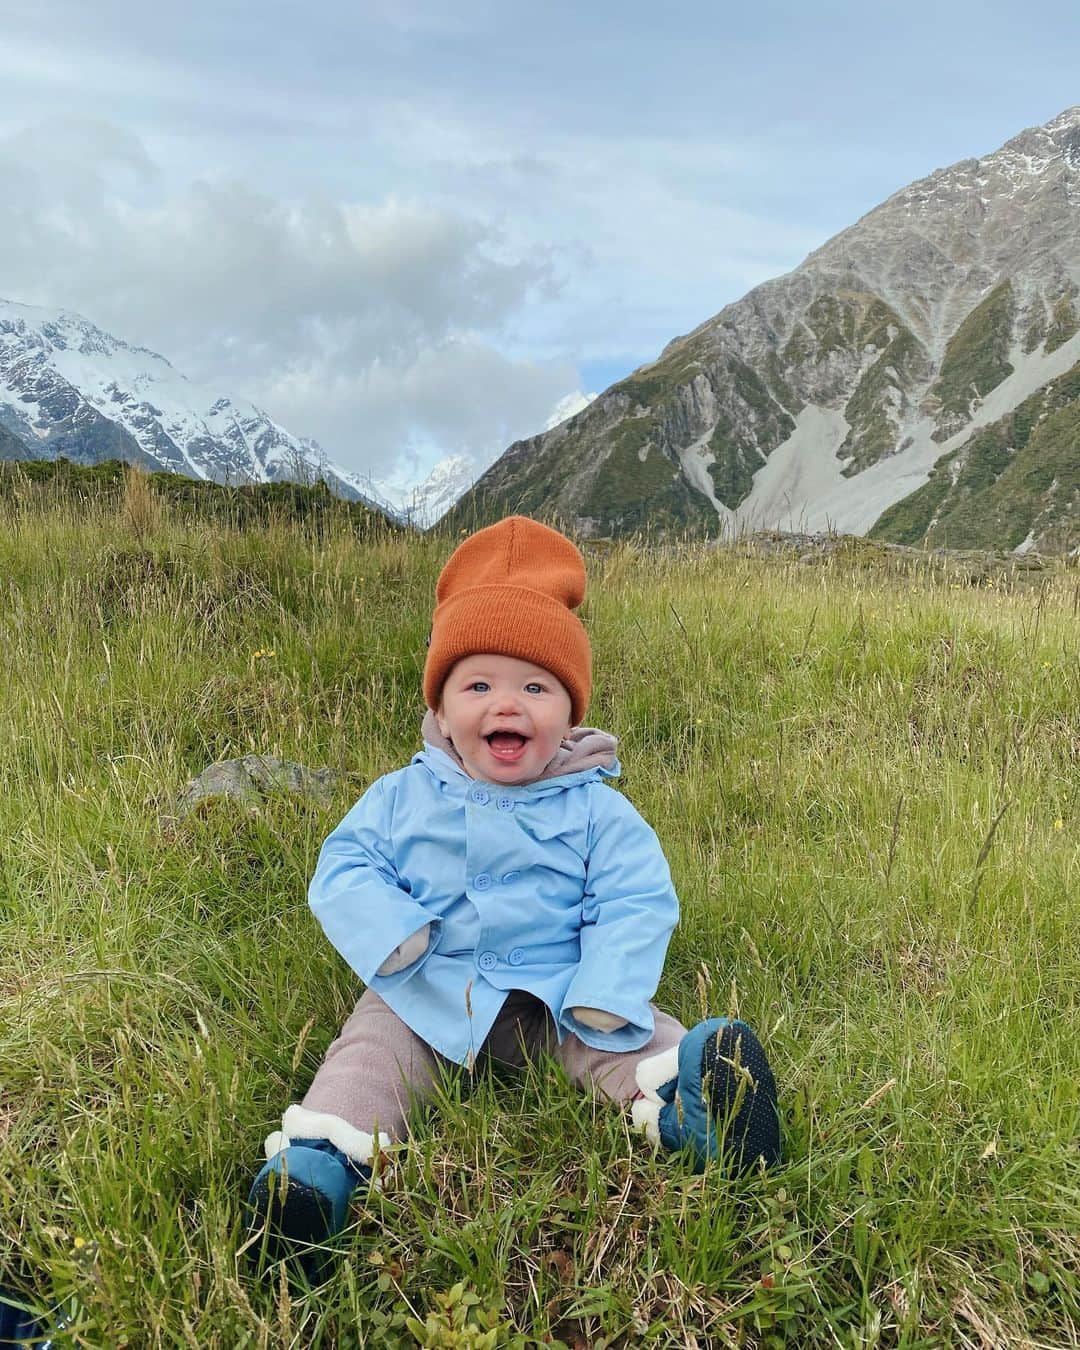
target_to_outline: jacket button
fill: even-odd
[[[502,875],[501,880],[502,884],[506,885],[510,885],[517,881],[520,876],[520,870],[511,870]]]
[[[508,952],[507,960],[510,965],[515,966],[522,964],[525,958],[525,953],[523,949],[519,947],[515,947]]]
[[[472,801],[479,805],[485,805],[490,799],[490,795],[485,789],[479,788],[475,788],[470,794]]]
[[[495,968],[498,963],[498,959],[495,953],[489,951],[485,951],[478,957],[478,964],[481,970],[489,971]]]
[[[486,890],[492,883],[492,879],[489,873],[480,873],[474,879],[474,887],[478,890]]]
[[[500,796],[497,800],[497,809],[501,811],[513,811],[515,804],[514,799],[506,796]]]

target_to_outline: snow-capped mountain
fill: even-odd
[[[434,525],[454,504],[471,485],[481,471],[476,461],[468,455],[453,455],[444,458],[435,465],[425,479],[416,485],[408,485],[395,481],[353,475],[353,480],[368,498],[403,522],[424,529]]]
[[[314,483],[321,476],[335,493],[349,500],[367,501],[354,475],[331,463],[315,441],[294,437],[253,404],[192,383],[160,355],[117,339],[71,311],[51,311],[0,300],[0,459],[53,459],[62,456],[84,465],[112,458],[202,479],[239,484],[285,480]]]
[[[461,515],[480,520],[510,510],[555,513],[600,536],[656,528],[711,534],[749,528],[837,529],[915,542],[960,546],[1066,548],[1080,544],[1080,106],[981,158],[965,160],[906,187],[818,249],[791,273],[760,285],[555,428],[510,446],[460,503]]]
[[[442,458],[419,484],[412,485],[376,478],[366,479],[359,475],[353,475],[353,481],[367,497],[401,520],[421,528],[429,528],[439,521],[455,504],[489,465],[494,457],[482,462],[469,455],[459,454]],[[544,428],[549,431],[586,407],[597,395],[574,391],[558,401]]]

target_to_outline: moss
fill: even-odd
[[[1045,344],[1045,351],[1050,354],[1076,334],[1080,325],[1074,301],[1077,293],[1075,286],[1070,285],[1068,289],[1054,304]]]
[[[883,349],[895,340],[897,334],[905,331],[905,327],[894,310],[879,297],[869,292],[841,291],[839,295],[851,306],[856,319],[855,330],[855,343],[861,349],[868,347]]]
[[[794,414],[801,410],[802,402],[796,396],[787,382],[785,368],[775,351],[770,350],[765,360],[764,367],[765,382],[776,400],[787,412]]]
[[[831,294],[819,295],[808,308],[803,322],[795,330],[783,353],[788,365],[819,364],[838,351],[857,361],[868,348],[879,353],[876,360],[860,379],[844,410],[851,428],[840,455],[852,461],[844,472],[854,475],[895,448],[895,427],[889,412],[888,390],[912,382],[904,377],[925,364],[925,355],[916,338],[885,301],[872,292],[842,288]],[[786,406],[796,405],[785,382]],[[893,368],[901,376],[897,382],[890,373]]]
[[[622,535],[643,531],[690,531],[703,535],[716,532],[716,513],[709,500],[686,482],[677,464],[651,442],[657,424],[653,416],[625,419],[601,437],[567,436],[552,444],[543,437],[518,444],[490,469],[443,519],[439,528],[452,533],[475,528],[514,511],[565,525],[575,518],[590,517],[601,534]]]
[[[937,407],[938,435],[944,439],[969,419],[972,399],[983,397],[1004,380],[1014,369],[1008,359],[1014,309],[1014,301],[1011,283],[1005,280],[966,316],[948,343],[939,376],[928,397]]]
[[[879,297],[870,292],[841,289],[836,292],[819,295],[810,305],[784,350],[783,356],[788,365],[798,365],[812,359],[817,363],[836,351],[857,352],[868,346],[883,348],[890,342],[889,326],[902,327],[894,311]]]
[[[801,366],[806,363],[816,349],[817,343],[816,337],[801,321],[795,328],[783,350],[782,356],[784,364],[789,368]]]
[[[630,500],[640,492],[654,492],[653,512],[667,512],[678,528],[686,528],[703,516],[715,530],[716,516],[711,504],[688,482],[670,460],[664,460],[678,477],[664,484],[637,470],[624,457],[639,452],[655,426],[661,430],[656,440],[663,440],[663,421],[668,410],[676,410],[679,391],[704,369],[705,353],[701,343],[687,341],[649,369],[624,380],[611,391],[627,394],[633,406],[648,406],[650,417],[626,419],[612,434],[616,439],[615,449],[603,463],[584,503],[574,509],[601,519],[623,521],[638,513],[639,507]],[[739,358],[729,357],[722,371],[733,401],[744,406],[753,432],[738,436],[735,416],[721,412],[709,444],[716,461],[709,466],[717,498],[732,508],[738,505],[750,491],[753,472],[764,463],[764,456],[794,430],[794,419],[777,401],[765,379]],[[782,394],[790,401],[795,401],[785,383]],[[653,449],[646,464],[662,452]],[[714,380],[722,373],[713,370]]]
[[[767,439],[775,440],[775,432],[767,430],[774,425],[783,431],[779,439],[785,438],[794,427],[794,421],[784,409],[779,408],[768,387],[754,369],[744,362],[734,357],[727,362],[727,372],[735,392],[742,402],[753,412],[756,422],[766,430]]]
[[[894,327],[895,335],[888,342],[881,354],[862,376],[843,412],[850,428],[838,456],[851,461],[842,472],[851,477],[896,449],[896,425],[890,413],[889,391],[911,385],[912,376],[925,364],[925,353],[913,334],[896,319]]]
[[[1015,548],[1037,524],[1040,533],[1055,527],[1069,549],[1080,540],[1080,369],[1080,363],[1029,398],[1010,414],[977,432],[963,447],[938,461],[927,484],[883,513],[870,532],[872,537],[907,543],[958,548]]]
[[[1080,540],[1080,459],[1075,452],[1080,440],[1080,401],[1049,413],[1033,431],[1025,448],[1012,455],[995,454],[987,443],[974,447],[954,492],[955,501],[941,514],[926,538],[934,546],[1015,548],[1027,536],[1038,518],[1043,527],[1052,520],[1069,529]]]
[[[922,544],[933,520],[949,493],[950,484],[947,466],[954,453],[937,460],[929,481],[914,492],[888,508],[878,519],[868,533],[869,539],[877,539],[910,545]]]
[[[765,462],[765,456],[792,433],[796,424],[790,414],[776,402],[762,378],[749,365],[732,357],[727,364],[727,375],[734,395],[750,413],[749,424],[753,429],[753,435],[737,435],[735,422],[727,412],[720,412],[709,443],[715,461],[709,467],[716,497],[731,509],[735,509],[750,493],[754,474]]]
[[[726,505],[733,509],[743,502],[752,490],[754,473],[765,464],[765,458],[756,447],[732,435],[733,425],[730,418],[722,414],[718,419],[708,445],[715,459],[708,468],[716,497]]]
[[[702,371],[706,354],[700,340],[687,340],[679,344],[646,369],[633,374],[614,386],[609,392],[626,394],[633,406],[654,408],[674,396],[681,387],[689,383]]]
[[[1025,354],[1029,354],[1039,347],[1046,335],[1047,329],[1047,320],[1044,306],[1041,300],[1035,300],[1022,342],[1022,348]]]
[[[646,528],[690,526],[703,518],[715,527],[715,511],[701,494],[694,492],[697,503],[692,502],[689,487],[676,464],[654,445],[648,448],[644,461],[640,457],[653,435],[652,418],[638,418],[622,422],[611,434],[612,449],[604,459],[577,510],[579,514],[599,519],[607,531],[620,534]]]
[[[821,358],[836,350],[849,350],[855,342],[855,317],[850,306],[844,305],[833,295],[821,295],[813,302],[807,312],[810,327],[817,339],[817,353]]]

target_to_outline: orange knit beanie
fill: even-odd
[[[572,723],[581,724],[591,691],[591,652],[585,629],[573,610],[583,601],[586,585],[585,563],[578,549],[559,532],[523,516],[511,516],[470,536],[455,551],[440,574],[423,680],[424,696],[429,707],[436,709],[445,680],[455,663],[467,654],[494,653],[533,662],[554,673],[570,694]]]

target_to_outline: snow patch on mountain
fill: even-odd
[[[545,432],[552,430],[580,412],[596,399],[597,393],[584,393],[579,390],[567,395],[556,404],[544,427]]]

